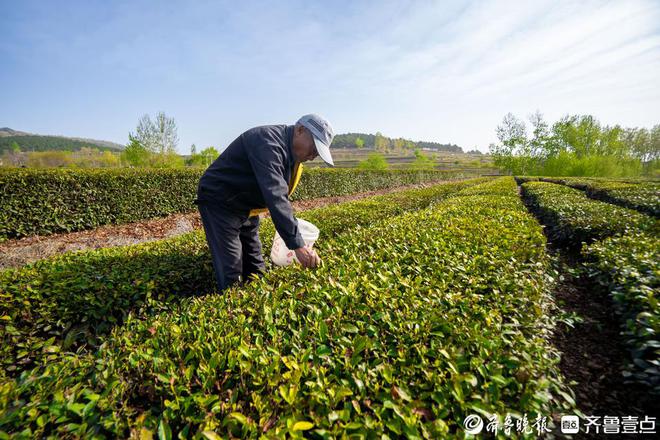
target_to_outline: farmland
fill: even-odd
[[[492,158],[489,156],[481,154],[444,151],[423,151],[422,153],[434,158],[435,169],[447,171],[460,171],[468,174],[475,173],[480,173],[500,174],[499,169],[494,166]],[[368,158],[371,153],[379,153],[372,148],[357,149],[343,148],[334,149],[336,157],[336,166],[343,168],[351,168],[359,166],[360,162]],[[381,153],[391,170],[392,169],[404,169],[414,164],[415,156],[411,150],[410,152],[401,152]],[[310,167],[323,166],[323,161],[317,160],[310,162]]]
[[[41,235],[90,229],[109,224],[119,224],[164,216],[169,214],[194,210],[193,204],[199,179],[204,170],[172,169],[120,169],[112,170],[22,169],[0,169],[0,203],[4,208],[0,214],[0,241],[34,235]],[[382,172],[333,169],[315,169],[303,173],[299,190],[292,195],[292,200],[304,200],[321,197],[343,195],[415,183],[461,178],[466,175],[459,171],[403,170]]]
[[[465,437],[464,420],[472,414],[504,423],[507,415],[530,424],[525,434],[512,429],[506,437],[537,437],[556,430],[561,414],[580,414],[587,408],[580,393],[585,384],[573,383],[561,360],[571,354],[555,343],[557,332],[567,332],[565,311],[557,300],[558,287],[570,270],[612,307],[618,321],[609,323],[627,351],[611,380],[633,391],[643,413],[653,416],[651,396],[660,393],[658,279],[658,188],[654,183],[556,180],[504,177],[461,180],[300,212],[298,216],[317,225],[323,233],[316,245],[324,264],[313,271],[271,267],[263,277],[219,295],[214,292],[213,273],[203,230],[151,243],[59,255],[0,273],[1,358],[0,437],[54,437],[265,438],[432,438]],[[263,221],[260,234],[267,250],[275,233],[271,221]],[[309,197],[335,189],[308,184]],[[366,184],[368,173],[353,181]],[[547,428],[533,422],[547,419]]]

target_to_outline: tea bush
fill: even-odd
[[[636,210],[656,217],[660,217],[660,184],[656,182],[651,182],[639,181],[635,183],[631,183],[631,181],[622,181],[595,179],[585,179],[575,178],[553,179],[546,178],[545,181],[551,181],[555,183],[561,183],[574,188],[580,189],[585,191],[588,197]]]
[[[299,186],[291,196],[291,200],[306,200],[321,197],[345,195],[397,186],[434,181],[471,177],[475,175],[467,175],[460,171],[420,170],[387,170],[379,171],[335,168],[310,169],[306,168],[303,172]]]
[[[0,378],[6,373],[14,375],[40,359],[47,360],[53,357],[62,349],[71,350],[82,344],[94,346],[100,342],[97,337],[122,321],[130,310],[159,307],[172,300],[194,293],[211,292],[215,287],[212,265],[204,234],[202,230],[164,240],[128,246],[67,253],[19,268],[0,271],[0,316],[2,320],[0,330],[0,366]],[[410,190],[302,212],[299,216],[314,223],[322,230],[322,240],[359,225],[365,226],[379,220],[411,210],[423,208],[462,189],[487,180],[482,178],[438,185],[428,188]],[[270,249],[275,229],[269,219],[262,223],[261,234],[265,249]]]
[[[521,185],[524,183],[532,181],[539,181],[540,179],[539,177],[533,176],[515,176],[515,179],[518,184]]]
[[[246,286],[234,288],[226,294],[188,298],[168,312],[143,317],[129,316],[94,354],[68,354],[5,382],[0,389],[0,429],[26,436],[90,437],[141,436],[216,438],[219,434],[236,437],[395,438],[443,438],[463,435],[462,422],[467,414],[545,415],[574,405],[557,370],[558,356],[548,341],[551,325],[548,316],[549,263],[542,230],[517,197],[514,179],[505,177],[492,188],[496,196],[486,194],[451,197],[424,210],[383,219],[367,228],[357,227],[319,243],[325,264],[313,272],[289,268],[273,271]]]
[[[634,188],[652,184],[643,183],[635,184],[616,182],[595,182],[590,179],[566,179],[555,183],[540,182],[524,183],[522,189],[532,208],[549,228],[550,235],[559,245],[574,246],[584,242],[596,241],[582,249],[580,268],[608,291],[613,299],[617,313],[620,317],[625,341],[631,352],[631,357],[626,373],[627,380],[648,384],[653,392],[660,393],[660,343],[657,338],[660,327],[660,308],[656,291],[660,288],[658,257],[659,242],[658,237],[658,222],[654,218],[633,210],[590,199],[581,191],[558,183],[584,189],[587,193],[596,187],[604,191],[633,190],[642,193],[647,190],[634,190]]]
[[[196,207],[192,203],[195,197],[197,183],[201,175],[200,171],[163,169],[89,169],[83,170],[61,169],[2,169],[0,173],[0,205],[4,206],[0,214],[0,239],[17,238],[33,235],[43,235],[89,229],[108,224],[119,224],[167,215],[172,213],[190,211]]]
[[[0,169],[0,204],[3,208],[0,212],[0,240],[89,229],[108,224],[120,224],[168,215],[174,213],[193,211],[198,182],[204,170],[194,169],[16,169]],[[396,170],[390,171],[362,171],[343,169],[310,169],[303,172],[299,186],[292,196],[294,201],[321,197],[342,195],[416,183],[462,177],[461,172]]]
[[[579,247],[582,242],[590,242],[594,240],[639,229],[657,229],[657,222],[652,218],[633,210],[590,199],[581,191],[573,188],[546,182],[527,182],[521,186],[522,194],[531,210],[538,215],[542,222],[548,229],[549,237],[560,246]]]
[[[660,394],[660,304],[658,296],[660,289],[660,240],[657,235],[648,235],[637,231],[622,236],[609,238],[594,243],[583,250],[587,273],[601,284],[611,293],[618,314],[621,318],[623,333],[631,354],[630,362],[625,373],[626,380],[643,383],[650,386],[654,393]]]

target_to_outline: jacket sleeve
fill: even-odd
[[[246,153],[260,188],[263,198],[270,213],[274,226],[286,245],[290,249],[296,249],[304,246],[305,244],[299,231],[298,223],[293,214],[293,210],[288,197],[288,185],[284,177],[287,160],[282,146],[273,138],[252,135],[246,136],[245,143]]]

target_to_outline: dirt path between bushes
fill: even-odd
[[[170,215],[166,217],[119,225],[107,225],[91,230],[63,233],[46,236],[34,236],[11,240],[0,243],[0,269],[16,267],[57,254],[72,251],[85,250],[128,245],[168,238],[202,228],[201,219],[197,210],[187,213]],[[457,180],[448,181],[444,180],[395,187],[343,196],[337,196],[292,202],[295,211],[301,211],[354,200],[410,189],[427,187],[440,183],[449,183]]]

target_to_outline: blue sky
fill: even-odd
[[[489,143],[496,141],[495,128],[508,111],[524,118],[538,108],[550,122],[566,114],[593,114],[603,123],[649,127],[660,122],[660,1],[384,1],[245,1],[0,1],[0,81],[3,90],[0,111],[0,125],[34,133],[99,138],[125,144],[142,114],[163,111],[177,121],[180,153],[188,153],[193,142],[199,149],[213,144],[220,149],[249,127],[273,123],[294,123],[300,115],[313,112],[326,116],[337,132],[379,132],[392,137],[455,143],[466,149],[478,148],[485,152]]]

